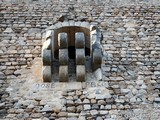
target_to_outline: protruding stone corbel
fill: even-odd
[[[80,32],[77,32],[75,36],[75,41],[76,39],[75,43],[76,53],[76,77],[78,82],[82,82],[85,81],[85,40],[84,33]]]
[[[59,33],[58,35],[58,39],[59,53],[59,66],[60,64],[59,69],[59,81],[62,82],[68,82],[68,38],[67,33]]]

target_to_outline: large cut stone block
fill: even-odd
[[[43,66],[42,71],[43,77],[43,81],[46,82],[51,82],[52,75],[51,72],[51,66]]]
[[[79,65],[84,65],[85,63],[85,49],[76,49],[76,64]]]
[[[49,40],[46,40],[43,44],[42,50],[47,49],[51,49],[51,39],[47,39]]]
[[[68,49],[59,49],[59,64],[62,65],[68,65]]]
[[[59,49],[64,49],[68,48],[68,38],[67,33],[59,33],[58,36],[58,43]]]
[[[68,66],[60,66],[59,69],[59,81],[62,82],[68,82]]]
[[[75,41],[76,39],[75,43],[75,47],[78,48],[84,48],[85,46],[85,40],[84,33],[82,32],[77,32],[75,36],[76,37]]]
[[[51,50],[46,50],[46,49],[42,51],[43,65],[51,65]]]
[[[47,40],[47,39],[52,37],[53,33],[52,34],[53,31],[52,30],[48,30],[46,33],[45,39]]]
[[[99,49],[95,49],[92,54],[92,70],[94,71],[99,68],[101,68],[102,59],[102,55],[100,50]]]
[[[77,65],[76,68],[76,77],[78,82],[84,82],[85,80],[85,66],[83,65]]]

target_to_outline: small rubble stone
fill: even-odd
[[[31,116],[33,118],[41,118],[42,116],[42,114],[40,113],[32,113]]]
[[[53,111],[52,107],[51,107],[47,105],[45,105],[43,109],[42,108],[41,112],[49,112]]]
[[[103,120],[103,118],[101,117],[97,117],[96,120]]]
[[[90,112],[92,116],[99,114],[98,113],[98,111],[96,110],[91,110]]]
[[[84,99],[83,103],[88,104],[86,103],[90,103],[91,102],[87,99]]]
[[[98,105],[105,105],[107,103],[103,100],[98,100]]]
[[[99,105],[97,104],[93,104],[92,107],[92,109],[94,109],[98,110],[99,109]]]
[[[76,110],[76,108],[74,107],[67,107],[67,111],[69,112],[73,112],[73,114]]]
[[[90,110],[91,109],[91,105],[84,105],[84,110]]]
[[[91,99],[91,104],[95,104],[96,102],[96,100],[95,99]]]
[[[19,114],[20,113],[24,113],[24,110],[22,109],[17,109],[15,112]]]
[[[160,102],[160,98],[155,98],[154,101],[156,102]]]
[[[99,111],[100,115],[107,115],[108,113],[108,111],[106,110],[101,110]]]
[[[153,73],[157,76],[160,76],[160,71],[156,71]]]
[[[84,106],[80,105],[76,107],[76,112],[80,113],[83,109],[83,107]]]
[[[113,107],[111,105],[107,105],[106,104],[105,109],[109,110]]]
[[[7,112],[7,110],[5,109],[1,109],[0,111],[0,115],[5,115]]]
[[[60,112],[59,114],[58,112],[58,117],[67,117],[68,115],[68,113],[66,112]]]
[[[82,92],[78,90],[76,92],[77,97],[78,96],[82,95]]]

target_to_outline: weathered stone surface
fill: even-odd
[[[91,106],[89,104],[87,105],[88,104],[84,105],[84,110],[90,110],[91,108]]]
[[[99,105],[97,104],[93,104],[92,107],[93,111],[94,109],[98,110],[99,109]]]
[[[98,0],[100,1],[70,1],[66,0],[56,1],[52,1],[48,0],[44,2],[33,1],[28,5],[28,1],[12,0],[1,1],[0,28],[0,79],[0,118],[6,120],[11,119],[15,120],[20,119],[78,119],[86,120],[87,119],[105,119],[109,120],[122,119],[132,119],[150,116],[151,119],[158,120],[159,92],[159,77],[160,65],[159,52],[160,48],[159,39],[160,32],[159,31],[160,26],[159,23],[159,5],[157,0],[151,1],[147,1],[140,2],[130,1],[123,1],[115,2]],[[60,14],[68,14],[67,19],[72,20],[72,23],[64,20],[63,26],[73,25],[78,26],[82,24],[87,27],[87,24],[77,20],[86,21],[94,25],[90,30],[93,36],[90,35],[87,30],[80,27],[75,28],[80,32],[84,31],[86,45],[90,37],[93,37],[93,41],[95,43],[97,39],[101,39],[97,32],[96,25],[100,26],[103,33],[103,40],[101,41],[103,54],[102,65],[102,75],[104,79],[98,79],[101,81],[106,80],[108,83],[108,87],[104,88],[109,90],[107,97],[103,93],[103,89],[99,90],[99,94],[95,93],[100,86],[93,87],[87,86],[87,88],[78,90],[82,92],[72,94],[77,91],[68,91],[65,96],[61,96],[61,91],[55,89],[54,83],[51,83],[53,88],[42,90],[38,88],[39,86],[40,79],[33,79],[34,70],[32,74],[28,74],[34,63],[33,59],[41,56],[41,50],[49,50],[57,44],[59,43],[51,43],[52,36],[49,32],[43,42],[41,40],[42,33],[52,24],[51,30],[58,27],[62,27],[62,23],[60,22],[54,26]],[[70,99],[65,103],[60,104],[64,106],[58,109],[53,105],[53,111],[44,112],[40,113],[43,108],[47,109],[46,105],[62,102],[57,98],[59,98],[64,99]],[[66,116],[61,114],[62,117],[58,116],[60,112],[66,112],[68,107],[76,107],[75,113],[70,113]],[[57,32],[65,32],[68,34],[73,31],[68,28],[64,30],[60,28]],[[84,112],[84,104],[88,104],[92,107]],[[107,105],[98,105],[99,100],[104,100]],[[96,115],[90,113],[94,110],[96,110],[100,113]],[[91,103],[83,103],[84,99],[88,99]],[[89,77],[89,80],[94,81],[95,77]],[[51,57],[59,57],[52,53]],[[86,74],[91,71],[89,71],[86,66]],[[93,92],[88,92],[89,88],[93,90]],[[58,80],[54,76],[52,80]],[[43,84],[41,87],[49,87]],[[58,36],[53,36],[54,40]],[[25,73],[20,69],[25,69]],[[68,38],[75,37],[70,35]],[[31,86],[35,83],[36,87]],[[90,52],[91,53],[93,49],[91,47]],[[16,2],[19,4],[11,4]],[[58,54],[58,50],[54,54]],[[28,84],[24,84],[26,80]],[[130,116],[130,118],[126,118],[126,116]],[[62,86],[61,90],[65,88]],[[42,49],[42,43],[44,47]]]
[[[98,105],[105,105],[107,103],[103,100],[98,100]]]
[[[108,113],[108,111],[104,110],[102,110],[98,112],[102,115],[107,115]]]
[[[91,110],[90,112],[92,116],[99,114],[98,113],[98,111],[96,110]]]
[[[2,32],[7,33],[12,33],[14,31],[10,28],[6,28],[6,30]]]
[[[160,98],[155,98],[154,101],[156,102],[160,102]]]
[[[53,110],[53,108],[47,105],[45,105],[43,109],[42,108],[41,112],[52,112]]]
[[[52,77],[51,70],[51,66],[44,66],[43,69],[43,81],[46,82],[51,82]]]
[[[94,74],[97,80],[102,80],[102,71],[99,67],[98,69],[94,71]]]
[[[76,110],[76,108],[74,107],[67,107],[67,111],[69,112],[73,112],[73,114]]]
[[[45,35],[45,39],[48,40],[49,37],[50,39],[53,33],[53,31],[52,30],[48,30]],[[37,33],[39,33],[38,31]]]
[[[2,72],[0,72],[0,80],[4,80],[6,77],[4,73]]]
[[[75,47],[78,48],[82,48],[80,49],[84,48],[85,44],[85,38],[84,34],[85,33],[80,32],[76,33],[75,38]]]
[[[67,82],[68,80],[68,66],[60,66],[59,69],[59,81],[62,82]]]
[[[42,117],[42,114],[40,113],[32,113],[31,116],[31,118],[38,118]]]
[[[85,63],[85,49],[76,49],[76,64],[79,65],[84,65]]]
[[[43,50],[42,54],[43,64],[44,65],[51,65],[51,50]]]
[[[83,65],[77,65],[76,68],[76,77],[78,82],[82,82],[85,81],[85,74],[86,70],[85,72],[85,66]]]
[[[58,112],[58,117],[67,117],[68,115],[68,113],[66,112],[60,112],[59,114]]]
[[[102,58],[101,51],[97,49],[96,48],[93,52],[92,59],[92,70],[94,71],[99,68],[101,68]]]
[[[86,103],[90,103],[91,102],[87,99],[84,99],[83,103],[88,104]]]
[[[83,109],[83,107],[84,106],[80,105],[76,107],[76,112],[80,113]]]
[[[46,40],[43,44],[42,51],[46,49],[48,50],[51,49],[51,39]]]
[[[68,65],[68,49],[59,49],[59,64],[62,65]]]
[[[59,49],[67,49],[68,45],[68,38],[67,33],[59,33],[58,36],[58,41]]]
[[[7,110],[5,109],[1,109],[0,111],[0,115],[5,115],[7,112]]]

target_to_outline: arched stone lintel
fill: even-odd
[[[69,21],[59,22],[49,27],[48,27],[46,31],[51,30],[55,30],[59,29],[63,27],[82,27],[86,28],[90,30],[90,26],[91,26],[89,22],[79,22],[81,21],[76,22],[72,20]]]
[[[101,40],[101,33],[97,26],[93,25],[92,25],[88,22],[82,22],[78,21],[76,22],[72,20],[69,21],[59,22],[49,27],[47,30],[51,31],[54,30],[52,31],[57,31],[59,29],[67,27],[78,27],[76,28],[80,27],[82,30],[84,28],[90,30],[90,36],[91,38],[92,34],[96,34],[97,36],[96,42],[97,41],[99,44]],[[50,33],[47,33],[46,37],[48,37],[48,34]],[[91,40],[92,42],[92,39]]]

